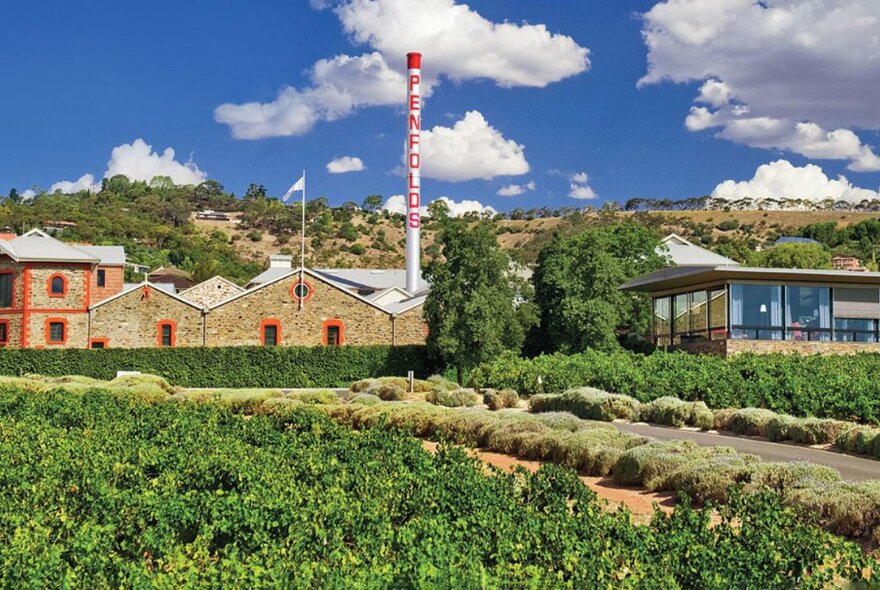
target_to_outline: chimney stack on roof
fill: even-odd
[[[293,256],[291,255],[273,254],[269,256],[269,268],[292,268],[293,260]]]

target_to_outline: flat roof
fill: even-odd
[[[843,270],[820,270],[765,268],[722,265],[723,266],[692,266],[667,268],[637,278],[621,286],[621,290],[653,293],[681,289],[700,284],[741,280],[777,282],[805,282],[831,285],[880,286],[880,272],[858,272]]]

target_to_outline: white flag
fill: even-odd
[[[296,191],[303,191],[305,187],[305,176],[303,176],[292,185],[284,195],[282,199],[285,203],[289,200]]]

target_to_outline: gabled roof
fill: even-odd
[[[276,267],[270,267],[252,279],[247,284],[248,288],[272,282],[281,277],[286,276],[293,270],[292,268]]]
[[[324,269],[315,269],[316,272],[338,283],[362,290],[370,289],[375,290],[381,290],[393,287],[406,288],[406,269],[332,269],[326,268]],[[420,276],[418,292],[428,288],[428,283]]]
[[[386,307],[379,305],[360,295],[351,291],[348,285],[342,284],[329,278],[320,272],[309,269],[295,268],[297,269],[279,269],[288,271],[284,274],[276,277],[272,280],[255,286],[212,305],[209,309],[210,310],[220,307],[238,299],[249,295],[287,278],[298,275],[302,272],[306,275],[319,280],[372,307],[386,313],[392,313]]]
[[[396,316],[411,310],[424,304],[429,292],[425,291],[408,299],[403,300],[390,304],[384,306],[389,313]]]
[[[132,284],[126,284],[124,290],[113,296],[103,300],[91,306],[90,309],[94,309],[131,293],[134,291],[148,287],[172,298],[173,299],[199,310],[205,311],[205,308],[166,289],[162,285],[146,281],[142,283]]]
[[[729,258],[725,257],[705,248],[696,245],[676,234],[671,234],[661,240],[661,246],[665,246],[666,250],[658,249],[658,254],[667,255],[675,266],[714,265],[738,265],[739,263]]]
[[[243,292],[245,289],[233,282],[219,275],[213,277],[184,290],[179,293],[181,296],[185,296],[189,292],[194,290],[197,288],[214,283],[220,283],[230,287],[239,292]]]
[[[48,262],[96,264],[100,262],[100,257],[86,251],[79,247],[72,246],[54,238],[42,231],[34,229],[24,235],[8,241],[0,241],[0,252],[9,256],[17,262]]]

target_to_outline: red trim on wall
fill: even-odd
[[[29,310],[28,312],[30,293],[30,266],[26,264],[23,270],[23,284],[22,307],[22,323],[21,346],[23,348],[28,348],[29,326]]]
[[[265,326],[276,326],[276,345],[281,345],[282,341],[281,323],[280,320],[274,319],[263,319],[260,324],[260,339],[261,345],[266,346],[265,333]]]
[[[302,299],[303,303],[307,302],[311,299],[314,294],[314,288],[312,284],[308,281],[302,280],[297,279],[290,287],[289,291],[291,298],[298,302],[300,301],[300,298],[296,296],[295,291],[296,286],[300,284],[300,283],[305,284],[308,289],[308,293],[306,297]]]
[[[339,340],[337,344],[339,346],[343,345],[345,341],[344,334],[344,325],[341,319],[330,319],[323,322],[322,331],[322,341],[324,346],[328,346],[328,327],[339,327]]]
[[[91,280],[91,268],[85,270],[85,284],[84,295],[83,308],[86,309],[90,306]]]
[[[46,319],[44,323],[45,341],[47,345],[66,345],[68,338],[68,324],[67,319],[58,317],[51,317]],[[54,341],[50,340],[50,327],[52,323],[62,323],[64,327],[63,330],[63,337],[61,341]]]
[[[171,347],[176,347],[176,333],[177,325],[175,321],[168,319],[164,319],[157,322],[157,346],[161,348],[163,347],[162,340],[162,327],[165,325],[171,325]]]
[[[94,350],[94,343],[102,343],[104,348],[109,348],[109,338],[92,338],[89,342],[89,348]]]
[[[9,334],[10,326],[10,321],[8,320],[0,320],[0,325],[5,325],[6,327],[6,340],[0,340],[0,346],[6,346],[9,342],[10,332]]]
[[[69,279],[63,274],[59,272],[51,274],[47,281],[46,286],[47,296],[51,298],[62,298],[67,295],[69,288]],[[52,288],[52,284],[55,278],[61,278],[63,287],[62,293],[58,294],[53,292]]]

